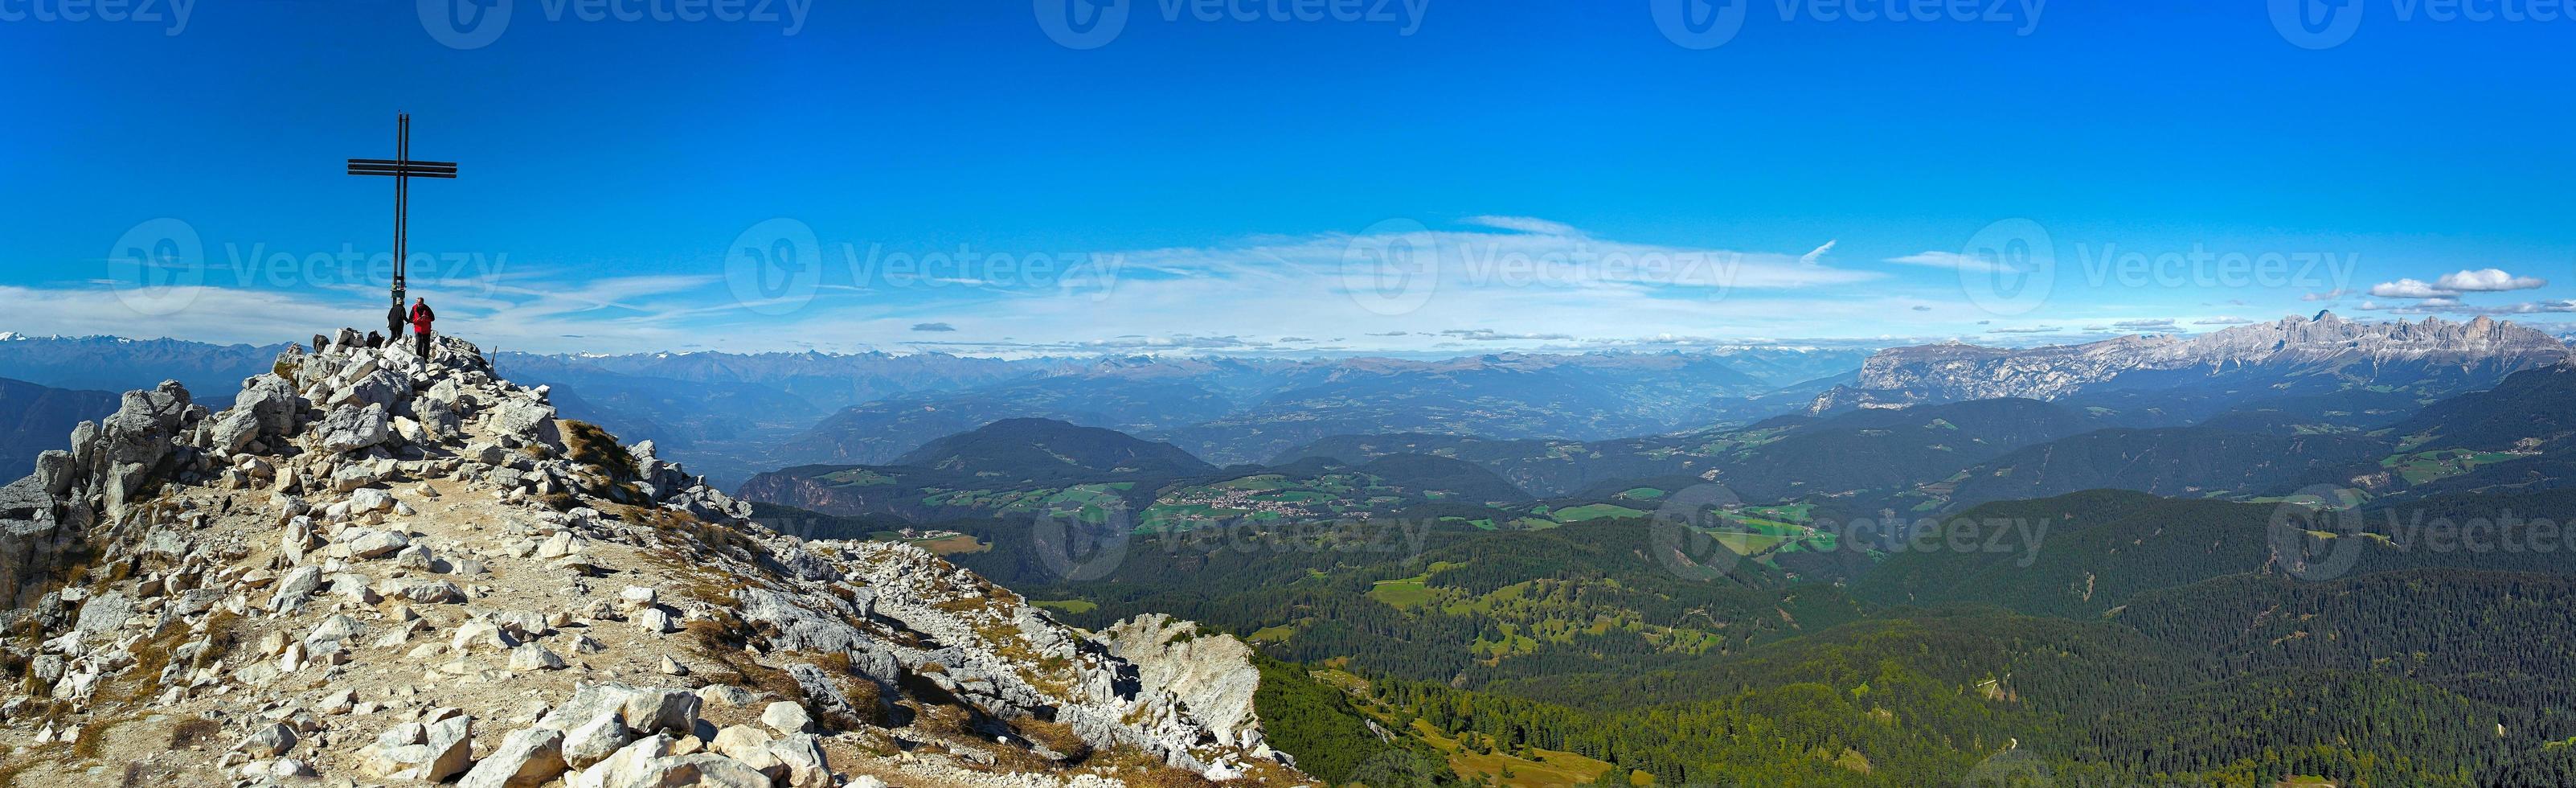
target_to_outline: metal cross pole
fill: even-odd
[[[408,180],[413,177],[454,179],[457,173],[457,164],[452,162],[416,161],[409,159],[409,113],[399,113],[398,118],[397,153],[396,159],[347,159],[348,175],[393,176],[395,184],[395,200],[393,236],[392,301],[396,309],[402,306],[406,290],[407,260],[407,206]]]

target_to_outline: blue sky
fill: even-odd
[[[1659,0],[1596,3],[1076,0],[1091,33],[1049,32],[1060,3],[516,0],[463,27],[443,0],[158,1],[110,14],[75,0],[0,0],[0,61],[24,76],[0,96],[0,330],[274,342],[380,316],[380,275],[342,261],[386,252],[390,184],[341,175],[341,158],[389,156],[394,112],[414,113],[414,157],[462,161],[463,177],[414,187],[414,281],[456,333],[517,349],[561,351],[876,349],[1012,354],[1130,351],[1309,353],[1685,347],[1744,341],[2058,341],[2126,331],[2197,331],[2325,308],[2389,320],[2503,311],[2554,324],[2576,295],[2570,41],[2576,21],[2531,19],[2523,0],[2470,2],[2484,22],[2402,0],[2351,0],[2316,33],[2276,25],[2265,3],[1744,3],[1741,27],[1664,24],[1706,8]]]

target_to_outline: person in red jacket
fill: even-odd
[[[431,335],[434,313],[426,304],[425,299],[417,298],[409,314],[416,341],[416,355],[425,362],[431,360]]]

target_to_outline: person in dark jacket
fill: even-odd
[[[403,308],[397,300],[389,309],[387,317],[388,321],[388,340],[398,343],[404,334],[403,327],[406,321],[407,317]]]
[[[431,360],[431,336],[434,313],[426,304],[424,299],[416,299],[409,314],[416,341],[416,354],[424,362]]]

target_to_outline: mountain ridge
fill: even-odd
[[[2366,385],[2386,380],[2408,385],[2425,376],[2433,379],[2429,392],[2452,393],[2482,387],[2520,370],[2566,363],[2573,355],[2565,343],[2528,327],[2483,316],[2456,323],[2429,317],[2420,322],[2360,322],[2322,311],[2310,318],[2294,316],[2192,336],[2134,335],[2082,344],[2009,349],[1955,343],[1886,349],[1865,360],[1858,382],[1820,395],[1809,411],[1821,412],[1850,407],[1897,407],[1911,404],[2013,396],[2048,400],[2105,387],[2176,387],[2232,376],[2265,373],[2281,377],[2340,376]]]

